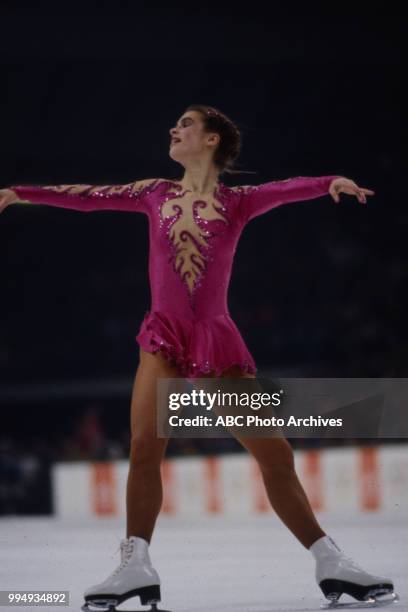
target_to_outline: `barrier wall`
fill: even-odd
[[[314,510],[318,512],[376,512],[384,510],[408,513],[408,445],[399,445],[327,449],[321,450],[294,450],[296,470]],[[161,513],[178,516],[194,516],[206,514],[247,515],[254,513],[273,513],[266,495],[258,465],[248,453],[205,457],[184,457],[164,460],[161,467],[163,480],[164,498]],[[55,514],[60,517],[124,517],[128,461],[94,462],[56,463],[53,467],[52,477]]]

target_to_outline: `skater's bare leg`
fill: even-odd
[[[235,428],[231,432],[234,436],[252,455],[259,465],[268,498],[275,512],[301,543],[308,549],[318,539],[326,534],[320,526],[313,512],[308,499],[295,471],[293,450],[288,441],[281,434],[275,437],[265,438],[245,437]],[[243,372],[235,366],[223,372],[223,377],[234,378],[256,378],[251,374]]]
[[[295,471],[293,453],[291,446],[285,438],[248,438],[236,436],[240,442],[254,457],[258,462],[269,501],[278,516],[304,546],[308,548],[318,539],[326,534],[319,525],[311,507],[308,499]]]
[[[150,543],[156,520],[162,504],[163,493],[160,467],[168,442],[168,438],[158,438],[156,427],[156,386],[157,378],[179,378],[180,375],[175,367],[159,352],[152,354],[147,352],[140,348],[140,362],[136,372],[131,401],[131,441],[130,458],[126,497],[127,513],[127,537],[136,536],[143,538]]]

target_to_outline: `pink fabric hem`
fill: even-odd
[[[138,334],[135,339],[144,350],[153,354],[161,350],[166,358],[176,366],[183,377],[193,379],[212,372],[218,377],[226,370],[233,366],[237,366],[245,373],[256,374],[257,370],[255,363],[245,344],[243,339],[231,318],[226,314],[195,321],[185,321],[171,314],[157,311],[147,311]]]

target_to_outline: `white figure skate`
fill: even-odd
[[[326,535],[315,542],[309,549],[316,560],[316,569],[315,574],[317,582],[326,597],[331,602],[321,604],[321,609],[373,608],[385,606],[399,601],[399,597],[395,594],[392,580],[382,577],[369,574],[343,553],[331,537]],[[358,602],[342,603],[337,602],[343,593],[352,596]]]
[[[139,596],[142,605],[151,605],[151,609],[143,612],[170,612],[157,608],[157,603],[161,600],[160,587],[160,579],[157,572],[152,566],[149,554],[147,541],[140,537],[132,536],[121,540],[120,544],[121,556],[121,563],[104,582],[88,588],[84,593],[85,604],[80,608],[85,612],[115,612],[116,606],[132,597]]]

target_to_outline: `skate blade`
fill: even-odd
[[[370,597],[363,601],[349,602],[340,603],[337,601],[333,601],[329,603],[322,603],[319,609],[363,609],[384,607],[399,602],[399,596],[395,593],[389,593],[384,595],[379,595],[375,597]]]
[[[115,600],[101,600],[101,603],[95,602],[87,602],[80,607],[83,612],[115,612],[116,606],[120,604]]]
[[[156,606],[158,605],[154,603],[150,604],[146,604],[151,606],[150,609],[136,610],[127,610],[125,611],[117,610],[116,606],[121,604],[112,601],[112,603],[107,602],[98,604],[94,602],[90,603],[90,602],[84,604],[80,609],[84,612],[172,612],[169,610],[165,610]]]

